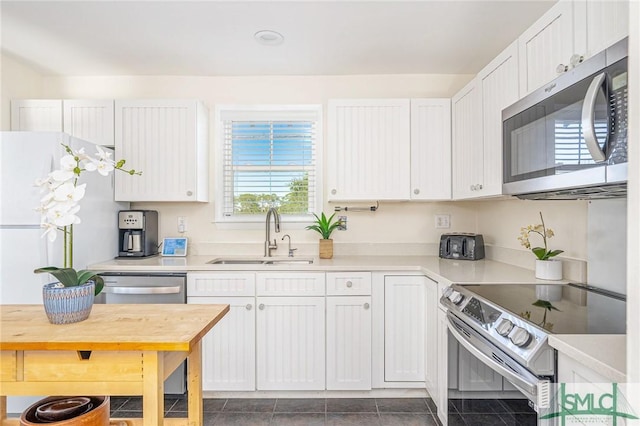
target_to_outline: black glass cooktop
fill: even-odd
[[[484,285],[463,285],[464,288],[476,294],[498,306],[524,318],[554,334],[626,334],[626,301],[623,295],[601,291],[597,289],[572,284],[560,285],[486,284]]]

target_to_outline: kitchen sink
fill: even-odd
[[[258,264],[268,265],[291,264],[313,264],[313,259],[305,258],[216,258],[206,263],[217,265],[251,265]]]

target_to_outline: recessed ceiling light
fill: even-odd
[[[284,37],[279,33],[275,31],[269,30],[264,30],[255,32],[254,37],[258,43],[265,45],[279,45],[283,43]]]

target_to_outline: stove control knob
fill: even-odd
[[[459,305],[464,299],[464,297],[460,292],[453,290],[447,295],[447,298],[455,305]]]
[[[502,319],[500,323],[495,327],[496,332],[500,335],[504,337],[507,337],[511,331],[513,329],[514,325],[510,320],[506,319]]]
[[[531,342],[532,338],[531,334],[526,330],[520,327],[514,327],[512,331],[509,335],[509,337],[512,343],[519,347],[525,347]]]

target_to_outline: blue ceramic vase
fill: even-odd
[[[68,324],[83,321],[89,317],[94,301],[95,283],[91,281],[79,286],[65,287],[58,283],[51,283],[43,286],[43,302],[46,314],[51,324]]]

